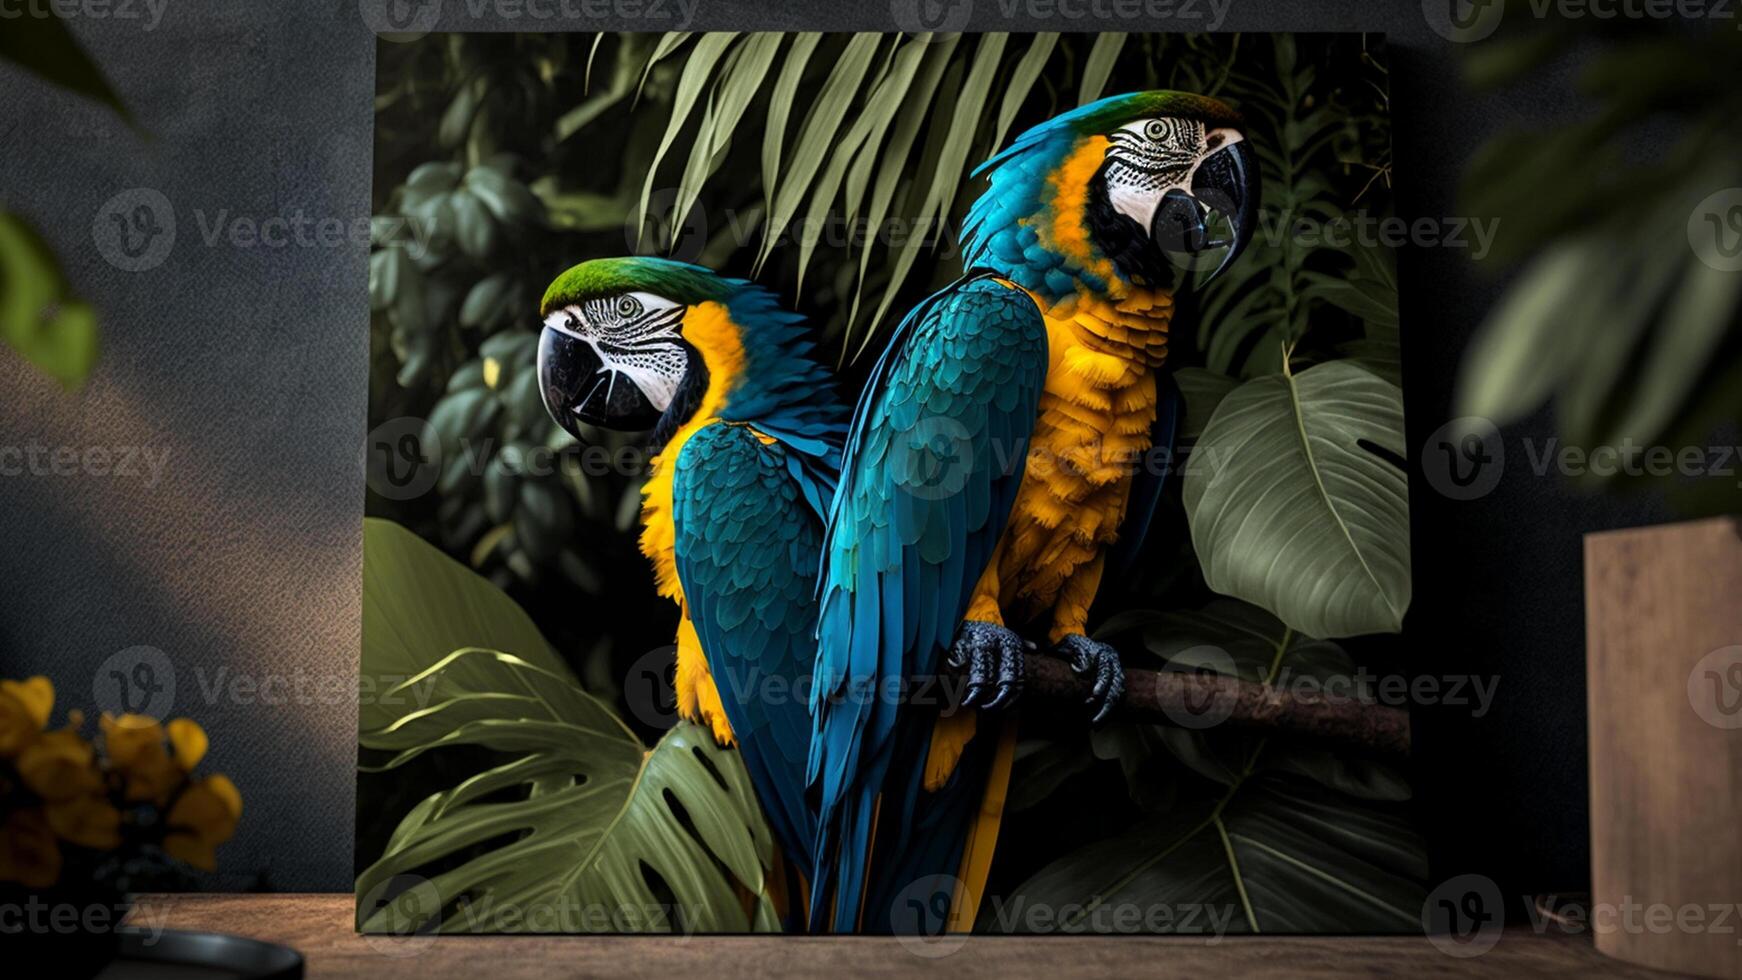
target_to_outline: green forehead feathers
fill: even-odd
[[[547,289],[540,306],[540,315],[545,316],[555,309],[600,297],[632,292],[647,292],[687,306],[706,301],[724,301],[733,293],[734,282],[721,278],[706,268],[678,261],[651,257],[625,257],[590,260],[572,267],[557,277]]]

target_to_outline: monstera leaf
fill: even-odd
[[[693,725],[679,724],[649,751],[607,706],[582,690],[522,611],[500,591],[404,529],[387,521],[366,521],[362,748],[392,755],[367,771],[391,771],[432,749],[464,745],[493,750],[499,762],[415,806],[394,831],[383,855],[358,877],[359,927],[365,931],[536,932],[739,931],[779,929],[776,911],[763,889],[774,847],[739,757]]]
[[[1183,495],[1194,544],[1209,588],[1258,604],[1296,630],[1318,638],[1398,631],[1411,593],[1406,474],[1398,463],[1404,455],[1401,391],[1396,386],[1350,361],[1331,361],[1298,372],[1264,376],[1227,393],[1204,428],[1185,476]]]
[[[1002,931],[1071,930],[1102,932],[1407,932],[1419,929],[1428,868],[1422,841],[1396,805],[1408,796],[1408,786],[1394,770],[1381,763],[1219,726],[1206,716],[1194,727],[1125,722],[1095,734],[1097,756],[1118,759],[1126,770],[1133,799],[1148,812],[1125,832],[1067,855],[1043,869],[990,912],[988,927]],[[1257,608],[1231,600],[1220,600],[1197,612],[1131,614],[1108,621],[1098,638],[1134,635],[1170,669],[1213,672],[1257,683],[1288,685],[1304,680],[1329,693],[1333,683],[1354,681],[1354,664],[1337,645],[1301,635]],[[1161,772],[1169,754],[1209,782],[1180,803],[1152,792],[1155,784],[1181,783],[1179,771]],[[1036,910],[1049,910],[1049,918],[1031,918]]]
[[[1244,777],[1221,797],[1196,802],[1145,820],[1124,834],[1088,846],[1047,866],[989,912],[989,927],[1003,931],[1034,931],[1031,909],[1058,910],[1058,918],[1042,928],[1079,931],[1216,933],[1420,932],[1428,863],[1419,839],[1406,820],[1385,810],[1359,804],[1305,777],[1263,768]]]

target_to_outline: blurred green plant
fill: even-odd
[[[1702,446],[1742,420],[1742,274],[1723,260],[1725,244],[1742,237],[1742,133],[1734,124],[1742,104],[1742,38],[1726,20],[1693,25],[1634,19],[1623,27],[1589,19],[1535,21],[1473,46],[1465,65],[1473,86],[1493,92],[1529,77],[1539,84],[1562,74],[1561,58],[1579,52],[1574,94],[1591,109],[1585,118],[1561,126],[1518,128],[1491,139],[1470,162],[1463,191],[1468,212],[1499,218],[1492,259],[1523,268],[1481,327],[1461,367],[1456,411],[1506,425],[1552,401],[1562,440],[1587,451],[1600,447]],[[1636,466],[1588,476],[1596,488],[1658,488],[1691,514],[1742,510],[1742,498],[1732,480],[1665,481]]]
[[[52,252],[23,218],[0,209],[0,339],[31,363],[69,389],[78,389],[92,370],[99,352],[99,332],[94,308],[74,296]],[[0,23],[0,62],[9,62],[63,88],[102,103],[131,124],[131,116],[102,73],[81,48],[62,19],[52,16],[9,17]]]
[[[582,689],[530,620],[507,596],[412,533],[387,521],[365,523],[366,567],[363,598],[363,690],[359,738],[365,772],[394,772],[430,750],[474,745],[498,754],[497,764],[421,801],[400,820],[382,855],[356,878],[358,896],[379,901],[358,909],[358,929],[367,932],[778,932],[778,918],[763,883],[772,862],[773,842],[738,754],[718,747],[705,729],[682,722],[649,749],[600,701]],[[404,875],[428,883],[385,894]]]

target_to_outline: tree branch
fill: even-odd
[[[1114,716],[1192,728],[1228,726],[1291,734],[1337,743],[1372,754],[1399,758],[1408,756],[1411,742],[1410,717],[1403,709],[1320,692],[1292,691],[1218,675],[1127,668],[1127,690]],[[1075,675],[1061,658],[1031,652],[1025,656],[1024,698],[1082,704],[1091,692],[1092,683]]]

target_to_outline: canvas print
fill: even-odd
[[[1379,682],[1400,674],[1410,574],[1396,287],[1386,238],[1392,180],[1386,47],[1373,35],[458,34],[382,39],[378,60],[356,877],[358,929],[386,933],[872,933],[943,945],[962,933],[1419,932],[1428,909],[1425,849],[1411,819],[1408,715]]]

